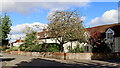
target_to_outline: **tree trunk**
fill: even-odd
[[[64,48],[62,42],[59,47],[59,51],[62,52],[63,52]]]

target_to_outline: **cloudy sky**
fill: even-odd
[[[0,13],[2,10],[2,15],[4,15],[4,13],[8,13],[6,14],[9,15],[11,20],[12,20],[13,24],[11,28],[12,28],[11,32],[12,36],[12,41],[14,41],[20,37],[23,37],[24,34],[22,33],[25,28],[25,25],[32,26],[36,24],[40,25],[41,28],[47,24],[47,18],[48,14],[49,14],[53,11],[57,9],[67,9],[74,10],[79,8],[80,13],[83,15],[82,18],[83,19],[85,23],[83,24],[87,27],[92,27],[100,25],[110,24],[117,23],[118,21],[118,0],[107,0],[110,2],[105,2],[101,0],[101,2],[97,2],[97,0],[92,0],[94,1],[88,0],[57,0],[47,0],[43,2],[41,1],[43,0],[30,1],[32,2],[25,0],[27,1],[14,0],[8,1],[10,0],[0,0]]]

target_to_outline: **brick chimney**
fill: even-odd
[[[20,37],[19,41],[22,42],[21,37]]]

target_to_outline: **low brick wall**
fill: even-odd
[[[91,60],[91,58],[92,54],[90,53],[66,53],[66,59],[71,59],[84,60]]]
[[[96,60],[100,59],[101,60],[105,60],[116,59],[120,59],[120,53],[66,53],[52,52],[24,52],[22,51],[18,54],[18,52],[17,51],[13,51],[10,53],[15,55],[19,55],[32,56],[41,57],[52,58],[61,59],[65,59],[69,60],[70,59],[75,60],[73,59],[78,60],[92,60],[92,59]]]
[[[101,60],[107,60],[120,59],[120,53],[92,53],[92,54],[91,58],[95,60],[97,59],[98,61],[98,59]]]

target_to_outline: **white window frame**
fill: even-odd
[[[84,34],[87,41],[88,41],[87,37],[91,37],[90,36],[88,32],[85,32]]]
[[[109,38],[108,37],[108,33],[112,33],[112,39],[113,39],[114,32],[110,27],[106,32],[106,39],[107,39],[111,39],[109,34]]]

